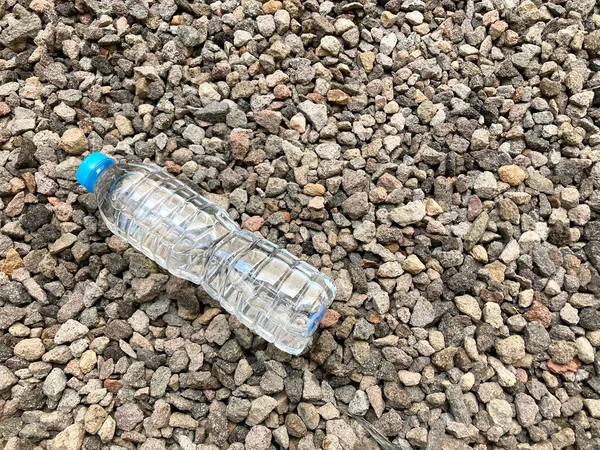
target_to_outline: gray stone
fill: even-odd
[[[270,412],[276,407],[278,402],[273,398],[269,396],[264,395],[252,401],[251,407],[246,419],[246,423],[251,426],[257,425],[264,421],[267,417]]]
[[[63,371],[58,368],[54,368],[49,374],[46,378],[43,384],[43,392],[46,396],[55,401],[59,400],[62,394],[66,387],[67,382],[67,378]]]
[[[171,370],[167,367],[162,366],[157,368],[152,376],[150,383],[150,395],[153,397],[161,397],[165,394],[171,375]]]
[[[245,441],[245,448],[249,450],[268,450],[271,443],[272,437],[271,429],[270,431],[267,427],[261,425],[252,427],[246,436]]]
[[[472,250],[474,246],[478,243],[486,229],[489,220],[489,216],[486,212],[482,212],[475,220],[471,226],[465,237],[464,244],[464,248],[468,251]]]
[[[528,323],[523,332],[523,337],[526,350],[531,354],[536,354],[546,351],[551,342],[549,334],[542,324],[536,320],[532,322]]]
[[[405,226],[418,223],[426,216],[426,203],[422,201],[413,201],[401,207],[396,208],[391,211],[389,216],[391,220],[401,226]]]
[[[498,399],[493,399],[487,404],[486,409],[488,413],[493,424],[499,426],[504,432],[508,431],[512,421],[513,413],[510,404],[506,400]]]
[[[530,396],[524,393],[518,393],[515,398],[515,403],[517,418],[520,424],[524,427],[529,427],[533,425],[537,422],[537,418],[539,411],[539,409],[534,399]]]
[[[353,398],[349,404],[348,409],[350,413],[355,415],[362,416],[366,414],[369,408],[369,400],[366,393],[361,390],[357,390],[355,393]]]
[[[13,7],[11,17],[12,18],[11,25],[5,28],[0,35],[0,43],[5,46],[10,47],[23,43],[29,38],[34,38],[42,28],[42,23],[40,18],[35,14],[26,9],[19,4]]]
[[[495,348],[496,348],[496,352],[501,361],[507,364],[512,364],[519,360],[525,356],[525,344],[523,338],[517,334],[504,339],[497,341]]]
[[[138,406],[134,403],[126,403],[123,405],[118,407],[115,412],[114,416],[116,423],[117,427],[121,430],[126,431],[130,431],[134,429],[137,424],[141,423],[144,418],[144,414]]]
[[[231,333],[227,319],[228,318],[224,314],[220,314],[215,317],[210,323],[207,328],[205,334],[208,341],[219,345],[223,345],[229,338]]]
[[[0,365],[0,392],[11,387],[17,383],[18,379],[13,373],[10,369],[4,366]]]
[[[464,395],[460,387],[460,386],[454,384],[448,386],[445,391],[447,400],[450,405],[451,411],[456,421],[460,422],[468,426],[471,422],[471,416],[464,400]]]
[[[61,325],[54,338],[54,342],[59,345],[72,342],[86,335],[89,331],[88,327],[84,325],[73,319],[69,319],[65,323]]]
[[[314,126],[317,131],[321,131],[321,130],[327,123],[328,116],[327,113],[327,106],[323,104],[315,104],[308,100],[303,102],[298,105],[298,109],[307,117]]]
[[[424,327],[430,324],[434,321],[436,317],[435,310],[431,303],[427,300],[423,299],[419,299],[415,305],[412,312],[410,322],[412,326],[420,327]]]
[[[342,206],[344,213],[348,215],[352,219],[356,220],[361,218],[367,213],[369,209],[369,205],[367,193],[361,192],[357,193],[353,194],[345,200]]]

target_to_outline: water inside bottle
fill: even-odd
[[[210,202],[179,180],[160,170],[148,171],[144,166],[143,170],[125,172],[110,183],[105,196],[99,195],[100,209],[110,230],[127,240],[137,249],[175,275],[199,284],[229,312],[264,338],[289,353],[297,354],[305,347],[334,295],[335,289],[331,281],[313,267],[272,243],[238,227],[222,208]]]

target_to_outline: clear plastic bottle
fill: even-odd
[[[112,232],[128,241],[131,245],[174,275],[200,285],[229,312],[262,337],[288,353],[298,354],[305,348],[323,315],[335,296],[335,285],[330,278],[288,252],[246,230],[241,230],[223,208],[209,201],[186,184],[159,167],[151,164],[119,164],[101,153],[91,153],[81,164],[77,172],[77,179],[87,190],[96,194],[101,215]]]

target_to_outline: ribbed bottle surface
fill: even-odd
[[[331,279],[313,267],[266,240],[238,227],[221,207],[212,203],[184,183],[156,166],[143,164],[115,164],[100,175],[96,188],[100,212],[111,231],[128,241],[131,245],[171,273],[200,285],[229,312],[262,337],[288,353],[297,354],[303,350],[335,295],[335,288]]]

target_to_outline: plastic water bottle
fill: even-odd
[[[246,230],[241,230],[223,208],[209,201],[193,189],[158,166],[150,164],[126,164],[118,163],[101,153],[93,153],[83,160],[76,174],[77,179],[87,190],[96,194],[101,215],[112,232],[128,241],[132,246],[173,274],[200,285],[230,313],[236,315],[241,322],[265,339],[288,353],[298,354],[305,348],[323,315],[335,296],[335,285],[330,278],[288,252]]]

